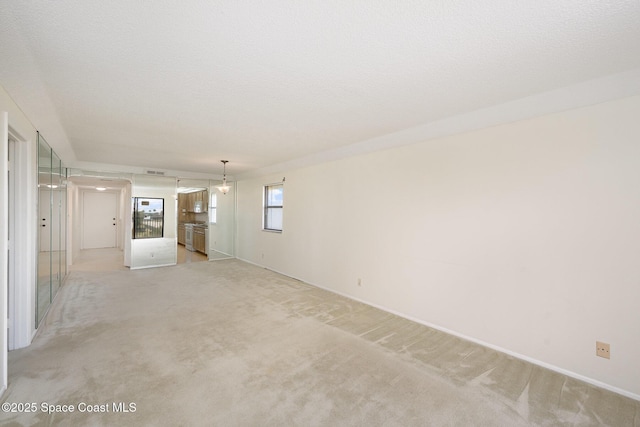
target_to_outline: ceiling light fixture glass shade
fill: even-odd
[[[226,181],[226,163],[228,163],[228,160],[220,160],[223,164],[223,184],[215,187],[221,192],[226,195],[229,192],[230,188]]]
[[[95,189],[98,191],[104,191],[107,189],[104,187],[96,187]]]

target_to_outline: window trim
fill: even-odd
[[[209,222],[215,224],[217,224],[217,193],[213,192],[212,192],[210,196],[210,200],[208,201],[209,205],[208,209],[209,213]],[[215,199],[215,205],[213,202]]]
[[[269,201],[268,193],[270,188],[276,187],[280,187],[284,194],[284,186],[282,182],[277,183],[269,184],[263,186],[263,205],[262,226],[262,230],[268,232],[278,233],[282,233],[283,229],[283,225],[281,229],[267,227],[267,219],[269,210],[274,209],[281,209],[283,213],[284,202],[280,205],[268,205],[268,199]]]

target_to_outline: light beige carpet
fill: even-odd
[[[640,403],[445,334],[235,259],[136,271],[72,271],[31,347],[10,353],[10,385],[2,400],[6,403],[37,403],[36,413],[0,413],[1,425],[156,426],[475,426],[580,425],[640,426]],[[41,403],[74,405],[75,412],[46,414]],[[79,412],[85,403],[110,412],[99,413]],[[135,412],[114,412],[124,406],[135,403]]]

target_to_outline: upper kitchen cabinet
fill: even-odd
[[[187,193],[178,193],[178,210],[181,221],[184,220],[187,213],[203,213],[208,211],[208,190],[204,190]]]
[[[208,208],[208,201],[207,203],[208,195],[208,190],[203,190],[205,191],[200,191],[187,194],[188,200],[189,211],[197,213],[207,212]]]

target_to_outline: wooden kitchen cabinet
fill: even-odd
[[[205,253],[205,232],[204,228],[196,227],[194,227],[193,238],[193,246],[196,251],[203,253]]]
[[[195,197],[195,193],[188,193],[187,196],[188,204],[187,211],[190,212],[194,212]]]
[[[184,245],[186,244],[185,233],[185,227],[183,224],[179,224],[178,227],[178,243]]]
[[[201,201],[202,203],[202,212],[207,212],[208,210],[208,190],[204,190],[199,192],[194,193],[195,195],[195,201]]]
[[[202,193],[203,201],[203,210],[204,212],[208,212],[209,200],[209,194],[208,190],[204,190]]]
[[[203,190],[203,191],[188,193],[182,193],[178,194],[178,206],[179,218],[184,221],[187,213],[193,213],[196,201],[202,201],[202,212],[208,212],[208,190]]]
[[[186,203],[185,199],[184,194],[178,194],[178,220],[184,222],[186,219]]]

